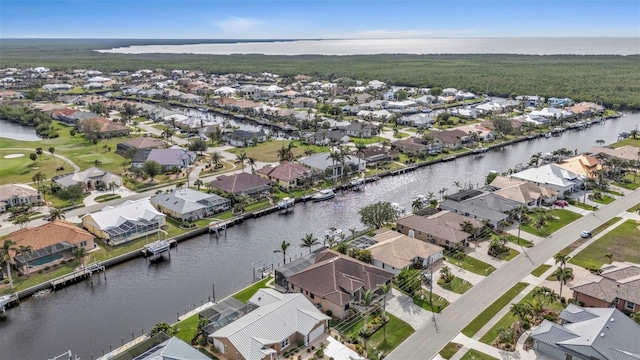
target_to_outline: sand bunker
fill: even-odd
[[[13,158],[18,158],[26,155],[24,154],[9,154],[4,156],[4,158],[10,159]]]

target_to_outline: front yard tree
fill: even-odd
[[[421,288],[422,283],[421,278],[421,271],[414,269],[403,269],[397,276],[397,282],[400,289],[411,295],[412,295]]]
[[[573,270],[572,268],[566,268],[559,267],[552,275],[556,280],[560,282],[560,289],[559,294],[561,297],[563,285],[566,285],[567,282],[572,280],[574,279]]]
[[[200,138],[196,138],[195,140],[191,141],[188,147],[190,151],[199,152],[201,156],[203,152],[207,150],[208,147],[206,141]]]
[[[376,229],[380,228],[389,223],[393,222],[397,217],[396,213],[389,202],[379,202],[374,204],[364,207],[359,210],[360,220],[364,225],[370,228]]]
[[[0,250],[0,260],[6,264],[7,274],[9,279],[10,289],[13,290],[13,285],[11,273],[10,263],[9,261],[11,257],[11,253],[17,250],[15,241],[10,240],[5,240]]]
[[[236,159],[234,162],[234,164],[241,164],[242,172],[244,172],[245,161],[248,159],[246,152],[239,153],[241,154],[236,155]]]
[[[50,208],[49,211],[49,215],[48,213],[47,220],[50,221],[61,220],[65,218],[64,212],[60,209],[56,208]]]
[[[149,160],[144,162],[142,170],[145,173],[150,177],[152,182],[153,182],[154,177],[158,175],[161,171],[162,169],[160,164],[156,161],[152,160]]]
[[[60,191],[58,196],[63,199],[66,200],[70,200],[75,204],[76,199],[80,198],[83,194],[84,193],[84,189],[81,184],[75,184],[66,187]]]

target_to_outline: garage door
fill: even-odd
[[[312,342],[324,333],[325,328],[324,323],[323,325],[311,331],[308,336],[307,342],[308,343],[304,345],[307,345]]]

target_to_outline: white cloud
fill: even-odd
[[[222,32],[226,34],[244,34],[248,35],[257,31],[262,27],[269,25],[266,21],[250,18],[232,16],[226,18],[222,20],[214,21],[214,25]]]
[[[402,30],[380,29],[375,29],[373,30],[367,30],[351,32],[327,34],[322,35],[321,38],[362,39],[397,39],[420,38],[449,37],[466,37],[478,35],[480,30],[474,29],[444,30]]]

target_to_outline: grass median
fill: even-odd
[[[519,282],[506,292],[499,298],[481,313],[468,325],[462,330],[463,334],[469,337],[472,337],[489,321],[503,308],[509,304],[511,300],[517,296],[517,295],[529,285],[527,283]]]

